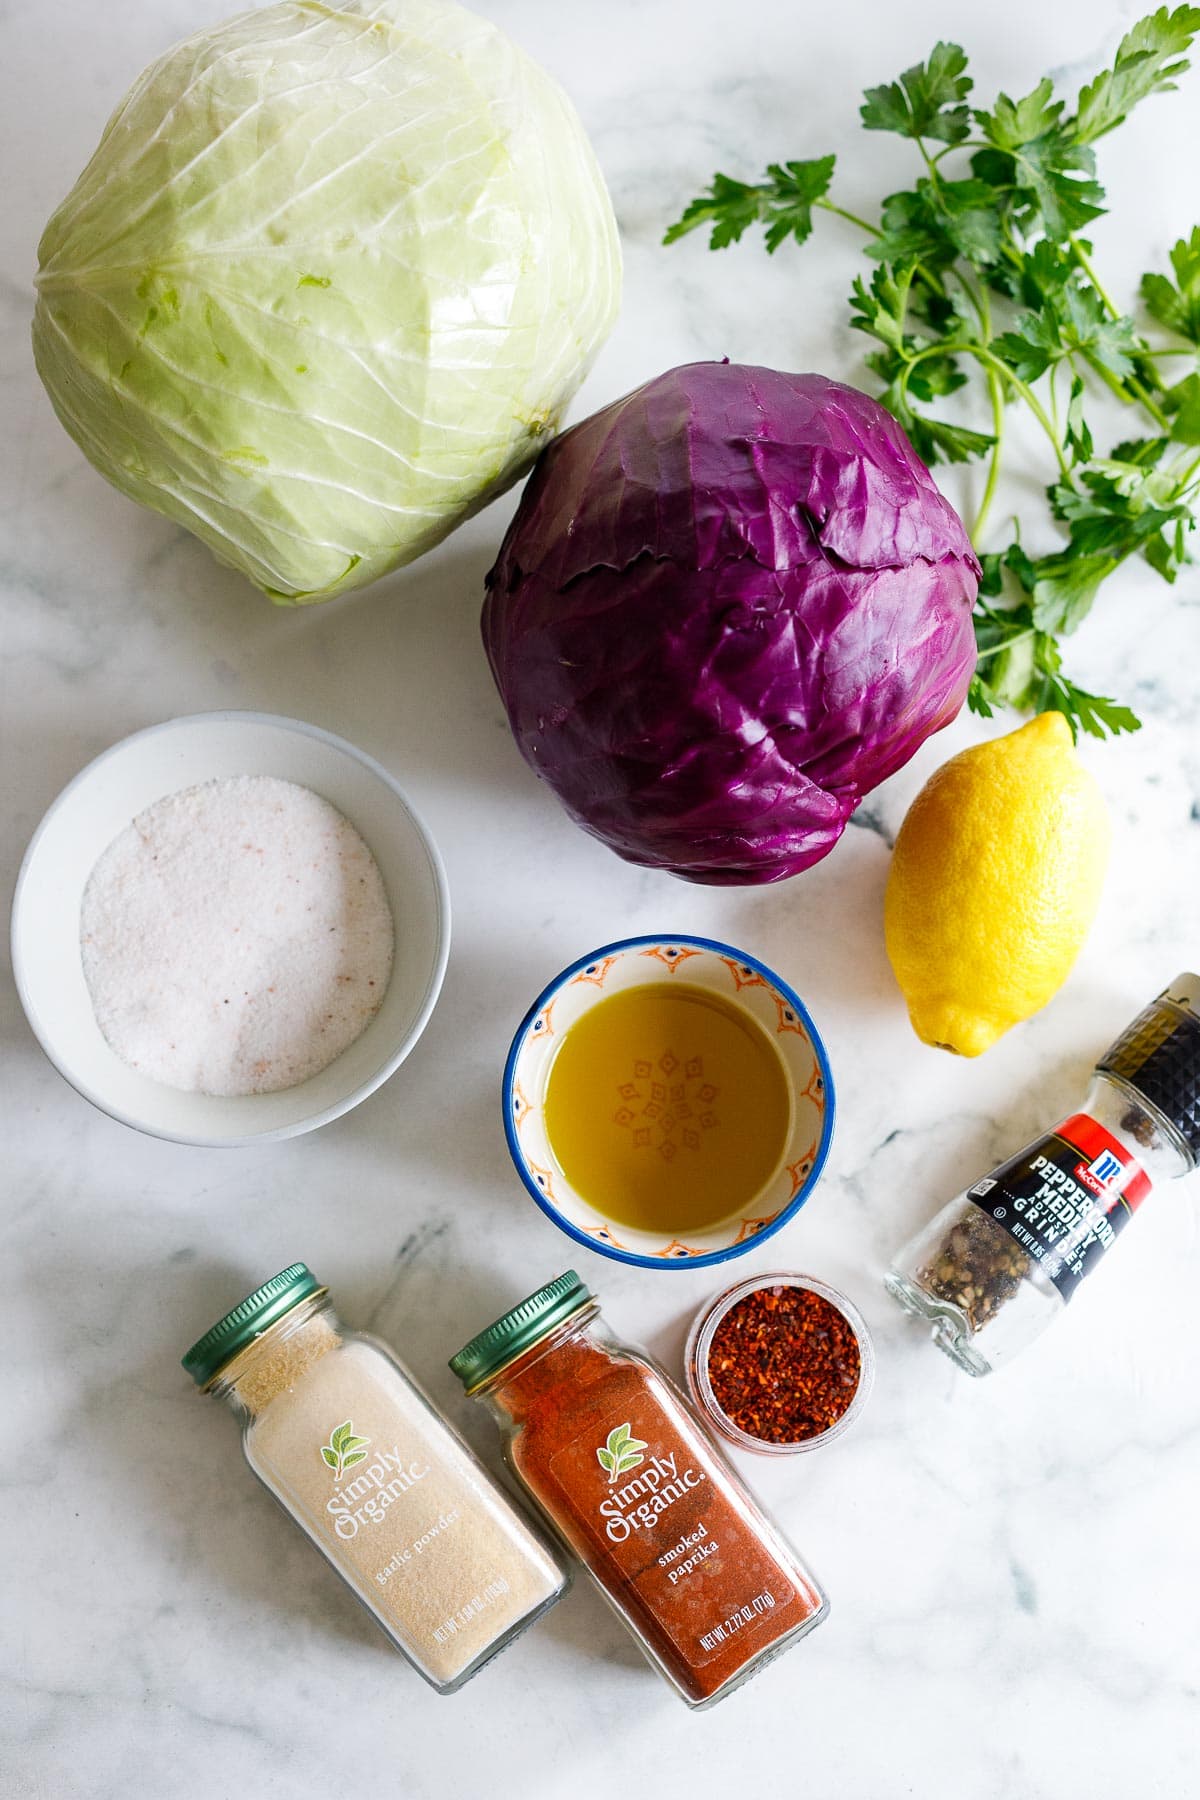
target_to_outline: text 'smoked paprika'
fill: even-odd
[[[694,1708],[713,1703],[819,1622],[828,1604],[818,1584],[747,1491],[674,1385],[645,1353],[609,1338],[588,1289],[570,1270],[489,1327],[451,1361],[468,1391],[486,1402],[504,1433],[509,1465],[678,1693]]]

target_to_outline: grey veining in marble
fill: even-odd
[[[502,500],[425,561],[371,591],[311,611],[276,612],[191,539],[108,490],[57,426],[32,370],[27,331],[37,235],[133,74],[171,40],[221,15],[222,0],[1,7],[0,570],[4,656],[3,846],[8,879],[43,808],[89,756],[137,726],[184,711],[239,705],[301,715],[352,738],[397,773],[430,823],[448,861],[457,933],[443,998],[412,1060],[360,1110],[309,1139],[237,1153],[191,1151],[142,1138],[88,1109],[42,1059],[6,983],[3,1382],[4,1607],[0,1621],[0,1793],[8,1800],[312,1800],[369,1793],[397,1800],[763,1792],[825,1800],[1190,1800],[1199,1792],[1200,1451],[1195,1312],[1200,1283],[1200,1182],[1157,1195],[1050,1339],[995,1381],[971,1384],[934,1353],[881,1293],[887,1254],[944,1197],[1076,1099],[1094,1053],[1167,978],[1200,959],[1200,579],[1193,570],[1171,591],[1144,569],[1115,581],[1072,649],[1077,678],[1142,710],[1141,735],[1083,751],[1109,796],[1117,843],[1100,919],[1062,995],[978,1063],[955,1062],[914,1042],[884,956],[879,915],[890,845],[907,803],[934,766],[985,729],[965,716],[874,797],[827,863],[773,891],[708,892],[625,866],[572,827],[511,745],[477,639],[482,578],[514,501]],[[636,930],[699,930],[747,947],[794,981],[826,1034],[839,1090],[839,1127],[825,1179],[796,1224],[740,1267],[804,1267],[847,1289],[877,1334],[878,1384],[861,1426],[828,1453],[746,1470],[821,1574],[834,1603],[829,1624],[724,1708],[695,1718],[673,1700],[585,1585],[458,1698],[438,1701],[406,1670],[242,1465],[233,1418],[192,1393],[177,1360],[189,1341],[246,1288],[299,1255],[329,1283],[346,1318],[392,1339],[489,1461],[497,1460],[491,1424],[455,1391],[445,1358],[500,1309],[572,1260],[568,1244],[528,1203],[506,1160],[496,1096],[506,1042],[531,997],[559,967],[593,944]],[[719,355],[862,377],[843,297],[860,260],[852,232],[826,217],[805,252],[660,247],[662,229],[716,167],[747,176],[769,158],[840,151],[840,193],[852,207],[897,184],[900,148],[857,130],[858,89],[894,75],[943,33],[966,39],[985,89],[1025,93],[1046,67],[1086,74],[1139,10],[1134,0],[1013,0],[1012,6],[683,0],[479,0],[573,92],[610,181],[626,247],[626,307],[575,415],[677,361]],[[1115,214],[1095,229],[1098,253],[1120,295],[1200,216],[1196,75],[1100,147]],[[689,1316],[718,1283],[710,1272],[644,1273],[583,1257],[615,1325],[677,1365]],[[979,476],[954,474],[947,487],[966,507]],[[1045,479],[1031,438],[1027,482]]]

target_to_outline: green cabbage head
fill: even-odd
[[[616,316],[621,264],[612,207],[578,117],[556,83],[491,24],[445,0],[291,0],[239,17],[176,46],[145,71],[110,120],[93,158],[43,233],[34,332],[36,364],[61,421],[97,469],[124,493],[183,524],[277,601],[314,601],[368,582],[425,551],[528,467],[558,421]]]

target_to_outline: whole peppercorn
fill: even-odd
[[[921,1270],[919,1276],[934,1299],[960,1307],[973,1332],[981,1330],[1017,1291],[1032,1266],[1032,1259],[1018,1243],[995,1230],[990,1219],[974,1206],[964,1211]]]

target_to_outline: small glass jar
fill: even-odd
[[[738,1449],[769,1455],[791,1455],[829,1444],[844,1433],[861,1414],[874,1383],[875,1359],[871,1338],[860,1312],[843,1294],[815,1278],[799,1274],[769,1273],[739,1281],[702,1307],[691,1328],[685,1353],[685,1374],[692,1399],[708,1423]],[[743,1301],[752,1303],[752,1295],[764,1300],[750,1342],[730,1344],[727,1354],[741,1366],[730,1371],[746,1401],[737,1408],[738,1418],[747,1419],[758,1395],[763,1418],[759,1435],[729,1415],[718,1396],[712,1363],[716,1334]],[[791,1292],[816,1296],[819,1303],[810,1316],[785,1304]],[[779,1438],[769,1434],[790,1418],[811,1427],[803,1436]],[[785,1302],[778,1312],[768,1309],[772,1296]],[[840,1315],[841,1331],[829,1315]]]
[[[668,1377],[645,1353],[611,1337],[588,1290],[573,1271],[567,1271],[477,1336],[450,1363],[469,1392],[485,1404],[503,1433],[509,1466],[673,1688],[693,1709],[713,1705],[818,1624],[829,1606],[819,1585],[752,1497]]]
[[[241,1421],[243,1449],[248,1465],[345,1581],[395,1647],[438,1693],[453,1693],[556,1602],[569,1580],[543,1540],[432,1405],[402,1364],[376,1339],[344,1329],[326,1294],[304,1264],[295,1264],[266,1283],[229,1312],[186,1353],[183,1365],[202,1389],[228,1401]]]
[[[1187,1174],[1200,1158],[1200,976],[1183,974],[1141,1012],[1099,1060],[1082,1107],[946,1204],[923,1230],[900,1250],[884,1280],[889,1291],[908,1311],[930,1323],[933,1342],[963,1371],[978,1378],[1002,1366],[1035,1339],[1064,1309],[1083,1277],[1096,1267],[1155,1184]]]

